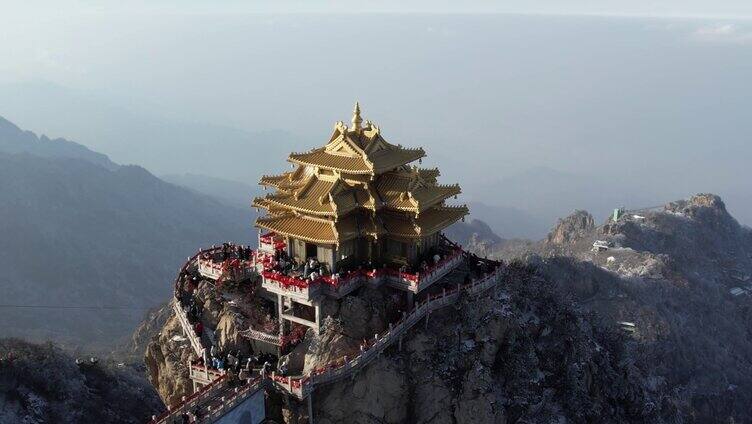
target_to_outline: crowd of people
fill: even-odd
[[[208,252],[203,254],[202,259],[210,259],[216,262],[223,262],[228,259],[251,260],[253,257],[253,249],[247,246],[237,245],[230,243],[223,243],[221,247],[213,255]]]
[[[306,260],[301,262],[289,256],[286,251],[282,250],[275,251],[274,264],[270,271],[282,273],[282,274],[316,281],[320,276],[328,274],[328,270],[326,269],[326,265],[319,262],[316,257],[311,257]]]

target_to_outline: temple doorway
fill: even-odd
[[[316,258],[317,256],[317,245],[310,243],[306,243],[305,246],[305,258],[306,260],[310,258]]]

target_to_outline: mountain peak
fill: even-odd
[[[569,216],[560,220],[556,226],[547,236],[546,242],[553,244],[565,244],[577,240],[594,229],[595,225],[593,216],[589,212],[582,210],[577,210]]]

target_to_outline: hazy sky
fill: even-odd
[[[286,13],[290,12],[337,13],[364,13],[375,12],[408,13],[475,13],[482,12],[515,13],[578,14],[596,14],[625,15],[729,17],[736,18],[752,15],[752,2],[745,0],[537,0],[461,0],[304,0],[274,1],[242,0],[205,1],[193,0],[173,0],[89,1],[28,0],[24,1],[1,1],[7,14],[12,16],[14,11],[29,10],[53,14],[87,12],[130,12],[178,11],[190,13],[231,12]]]
[[[203,2],[128,2],[126,7],[93,2],[32,2],[22,7],[6,4],[0,17],[0,114],[30,130],[77,140],[122,162],[142,164],[157,174],[191,172],[255,182],[259,174],[283,169],[284,151],[302,151],[326,141],[335,120],[348,120],[353,101],[360,100],[366,117],[377,122],[390,142],[426,147],[430,164],[440,164],[447,182],[460,181],[466,198],[485,199],[507,181],[540,185],[563,184],[536,204],[525,192],[498,194],[492,200],[525,209],[547,209],[553,217],[569,212],[572,207],[607,207],[665,201],[702,191],[719,192],[752,223],[752,198],[749,179],[742,179],[752,156],[752,85],[752,22],[741,18],[751,7],[740,1],[710,2],[682,1],[644,2],[578,1],[534,2],[541,12],[676,15],[703,15],[695,18],[662,18],[436,14],[251,14],[239,12],[278,10],[269,4],[303,4],[320,13],[331,10],[360,12],[377,3],[382,10],[397,9],[398,2],[282,2],[270,3],[224,2],[208,11]],[[283,130],[293,135],[294,144],[265,143],[263,138],[227,149],[226,139],[245,140],[240,132]],[[206,151],[248,159],[246,166],[201,166],[202,152]],[[462,11],[500,9],[499,2],[465,1]],[[182,157],[152,148],[154,143],[181,148]],[[436,2],[407,2],[411,10],[424,11]],[[527,12],[528,2],[507,2],[510,11]],[[557,172],[575,175],[579,186],[568,186]],[[583,189],[582,179],[599,181],[600,188]],[[445,11],[456,2],[430,8]],[[549,179],[531,182],[542,175]]]

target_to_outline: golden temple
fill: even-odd
[[[278,237],[283,237],[291,257],[304,261],[311,257],[328,266],[330,272],[352,265],[377,262],[398,265],[413,265],[425,253],[438,246],[441,231],[468,214],[468,207],[447,205],[446,200],[461,193],[459,185],[442,185],[437,182],[439,169],[423,169],[411,164],[427,156],[422,148],[407,148],[387,142],[382,135],[380,128],[371,122],[362,120],[359,106],[356,102],[350,127],[338,121],[327,145],[302,153],[291,153],[288,158],[295,169],[277,176],[262,176],[260,184],[275,191],[253,200],[253,206],[265,209],[267,213],[256,220],[256,226],[274,233]]]

